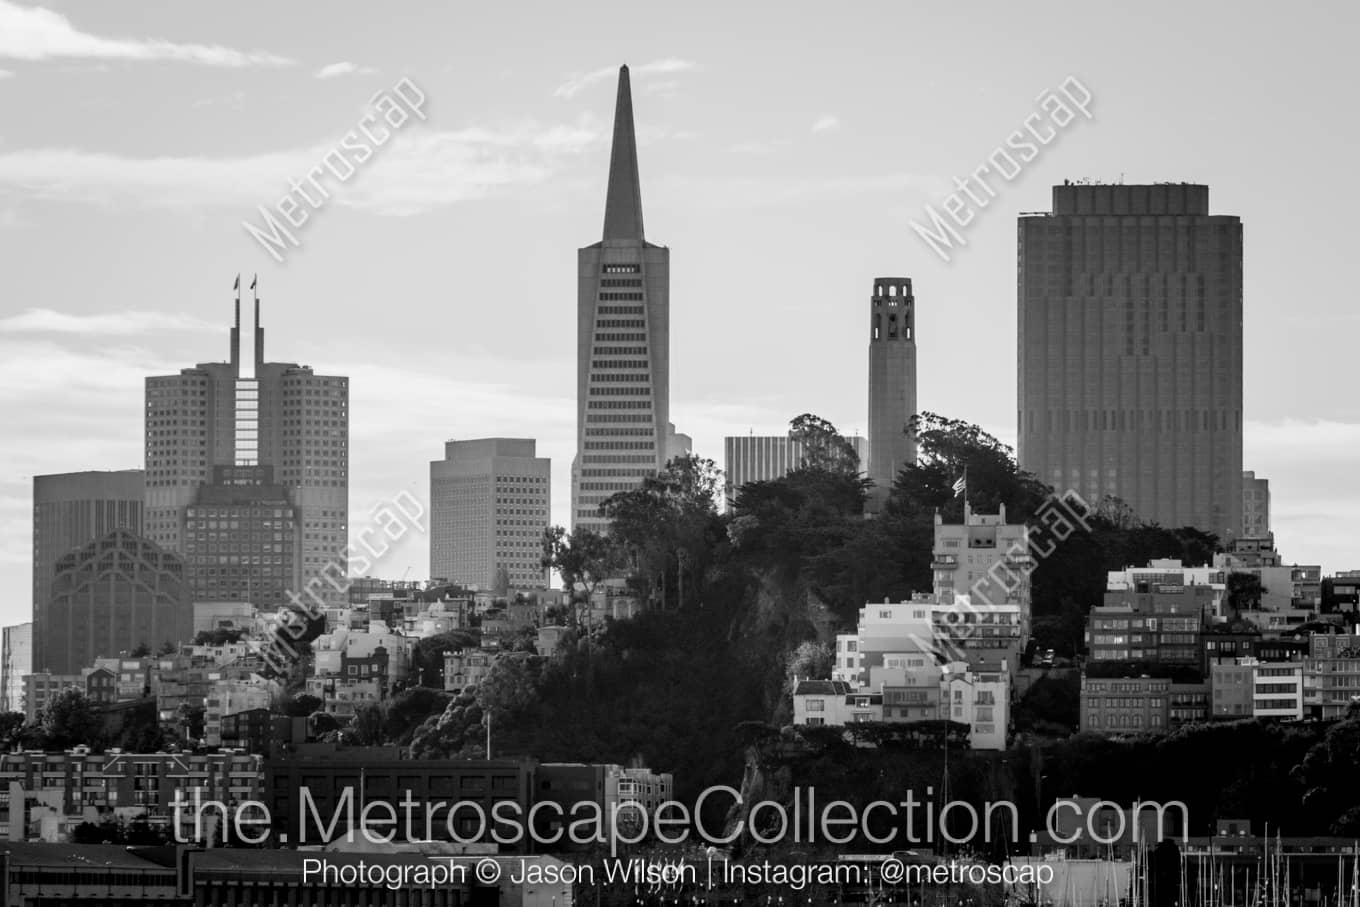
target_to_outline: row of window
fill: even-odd
[[[584,443],[585,450],[655,450],[655,443],[651,441],[588,441]]]
[[[591,414],[586,416],[587,423],[606,423],[610,424],[629,423],[641,423],[648,424],[654,422],[654,416],[648,413],[638,414],[611,414],[607,415],[597,414]]]
[[[608,409],[615,410],[621,409],[632,410],[650,410],[652,406],[650,401],[606,401],[592,400],[587,403],[587,409],[602,410]],[[611,416],[600,421],[630,421],[622,416]],[[644,418],[651,419],[649,415]]]
[[[1097,410],[1061,411],[1047,410],[1044,431],[1218,431],[1241,431],[1241,412],[1234,411],[1229,429],[1229,413],[1224,410]],[[1025,412],[1026,432],[1039,432],[1037,410]]]
[[[625,373],[595,372],[591,374],[591,381],[604,383],[615,382],[624,382],[633,383],[650,381],[651,376],[647,372]]]

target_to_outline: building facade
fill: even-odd
[[[724,438],[724,497],[726,509],[730,510],[741,488],[748,483],[780,479],[801,466],[803,461],[803,445],[789,436],[749,436],[729,436]],[[857,435],[847,438],[863,465],[867,452],[867,446],[863,437]]]
[[[996,514],[974,514],[965,500],[963,524],[948,524],[936,513],[932,556],[933,592],[944,600],[951,595],[966,595],[977,603],[1013,604],[1019,607],[1021,632],[1026,639],[1029,633],[1031,605],[1030,573],[1034,565],[1030,550],[1028,528],[1023,524],[1007,524],[1004,504]]]
[[[917,365],[914,297],[910,278],[875,278],[870,303],[868,369],[868,477],[875,483],[869,494],[869,510],[879,510],[884,503],[902,466],[916,461],[916,438],[905,431],[917,409]]]
[[[151,541],[120,528],[68,554],[57,562],[50,605],[47,610],[46,645],[41,664],[35,660],[34,669],[69,675],[94,665],[96,658],[129,653],[143,645],[153,650],[168,642],[176,644],[189,640],[192,629],[192,607],[182,559]]]
[[[1242,476],[1242,537],[1247,538],[1261,538],[1271,534],[1269,481],[1264,478],[1258,478],[1253,471],[1243,471]]]
[[[572,464],[571,528],[607,529],[607,522],[598,512],[599,504],[615,493],[633,489],[647,476],[655,473],[682,445],[669,420],[669,249],[645,240],[629,72],[626,66],[620,69],[602,240],[578,251],[577,452]]]
[[[526,816],[533,799],[534,764],[505,760],[416,760],[399,758],[399,747],[339,749],[315,744],[299,747],[289,758],[265,761],[265,802],[269,808],[277,843],[290,846],[321,843],[351,834],[348,825],[331,823],[332,816],[345,816],[347,802],[356,816],[369,804],[382,800],[400,811],[402,801],[409,797],[416,804],[410,825],[395,828],[398,841],[405,840],[407,827],[418,840],[491,841],[492,822],[478,823],[479,811],[470,808],[449,809],[463,803],[479,805],[481,815],[492,816],[497,804],[508,801],[518,805],[518,815]],[[521,840],[502,849],[521,852],[530,849],[531,841]],[[304,790],[315,810],[302,799]]]
[[[1114,678],[1092,677],[1082,676],[1080,698],[1080,731],[1113,734],[1163,733],[1189,723],[1205,720],[1209,714],[1210,691],[1208,682],[1176,683],[1171,678],[1146,676]]]
[[[35,835],[42,813],[48,814],[60,833],[83,822],[97,823],[104,817],[147,820],[152,826],[178,831],[184,841],[194,839],[192,809],[181,809],[179,829],[173,829],[176,797],[183,803],[215,801],[230,805],[263,798],[262,761],[260,757],[236,753],[191,754],[91,752],[85,746],[60,753],[22,752],[0,755],[0,785],[10,793],[0,810],[0,827],[12,841]]]
[[[1202,636],[1213,614],[1219,594],[1212,586],[1148,581],[1134,584],[1132,588],[1106,591],[1104,604],[1092,608],[1088,616],[1086,641],[1091,663],[1138,663],[1202,671],[1206,665]],[[1178,580],[1173,576],[1162,579]]]
[[[1360,702],[1360,634],[1347,633],[1343,634],[1314,634],[1310,635],[1308,655],[1305,659],[1304,692],[1305,711],[1310,717],[1326,720],[1343,718],[1353,705]]]
[[[551,460],[536,456],[536,442],[531,439],[495,438],[446,442],[444,459],[430,462],[430,574],[461,585],[493,590],[500,575],[513,587],[547,586],[547,575],[542,566],[543,535],[551,520]]]
[[[1066,185],[1053,187],[1053,212],[1019,217],[1018,408],[1018,457],[1020,466],[1056,488],[1072,488],[1090,502],[1111,494],[1124,500],[1143,520],[1167,526],[1194,526],[1228,540],[1242,531],[1242,223],[1236,216],[1210,215],[1208,186],[1181,184],[1131,185]]]
[[[299,592],[315,578],[318,597],[343,601],[343,584],[319,581],[344,565],[348,541],[349,421],[349,383],[347,377],[319,375],[306,365],[265,361],[259,301],[256,297],[252,355],[243,355],[239,296],[227,363],[201,363],[178,374],[146,378],[146,472],[145,509],[146,535],[158,544],[200,566],[216,558],[215,572],[202,581],[214,600],[249,601],[263,608],[278,608],[289,602],[282,590]]]
[[[0,712],[24,712],[24,697],[23,678],[33,671],[33,623],[30,622],[4,627],[0,650]]]
[[[117,529],[126,529],[139,534],[143,531],[144,474],[142,470],[94,471],[36,476],[33,481],[33,652],[35,664],[42,665],[47,658],[48,610],[57,561],[63,556]]]

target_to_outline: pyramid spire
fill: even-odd
[[[636,143],[628,66],[624,65],[620,68],[608,182],[603,236],[604,240],[644,238]]]

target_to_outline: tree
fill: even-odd
[[[1360,719],[1348,716],[1330,727],[1321,741],[1311,747],[1301,762],[1293,771],[1294,777],[1304,785],[1303,805],[1317,811],[1318,817],[1330,824],[1330,833],[1350,837],[1360,835],[1360,808],[1354,804],[1360,803],[1360,778],[1354,768],[1360,760]]]
[[[148,644],[144,641],[138,644],[129,654],[130,657],[135,658],[139,658],[146,657],[151,655],[151,650]]]
[[[165,746],[165,729],[159,719],[155,699],[146,699],[138,704],[127,713],[115,744],[125,750],[133,752],[156,752]]]
[[[911,418],[906,430],[917,440],[917,462],[906,464],[898,473],[888,505],[899,512],[932,514],[938,508],[947,521],[962,522],[963,499],[954,490],[954,483],[966,474],[968,504],[977,512],[995,512],[1004,504],[1008,521],[1015,523],[1027,521],[1051,494],[1050,489],[1031,475],[1019,469],[1012,449],[976,425],[923,411]]]
[[[526,657],[505,656],[495,660],[483,682],[477,686],[476,700],[483,710],[498,720],[508,722],[538,699],[537,673],[531,666],[533,659]]]
[[[726,535],[716,504],[721,474],[712,460],[687,455],[671,459],[657,475],[646,477],[637,488],[614,494],[600,505],[600,513],[611,521],[610,539],[628,555],[638,591],[665,606],[673,588],[676,602],[683,607],[685,575],[691,576],[690,589],[694,588],[693,578],[707,569],[711,553]],[[673,586],[668,581],[672,575],[677,580]]]
[[[162,644],[157,653],[157,654],[162,656],[174,654],[177,650],[177,645],[173,642],[169,640],[165,640]]]
[[[1229,573],[1226,579],[1226,604],[1235,616],[1245,611],[1259,610],[1262,597],[1268,590],[1264,587],[1259,574],[1235,571]]]
[[[413,646],[410,661],[410,682],[416,686],[439,688],[443,687],[444,657],[447,652],[479,647],[481,639],[478,631],[452,630],[445,633],[419,639]]]
[[[339,721],[333,714],[322,711],[318,711],[309,716],[310,729],[313,734],[320,736],[339,731],[340,727]]]
[[[82,691],[72,688],[58,693],[43,712],[42,727],[49,747],[63,749],[79,745],[97,746],[102,742],[103,734],[102,720],[95,706]]]
[[[859,456],[852,444],[840,434],[832,423],[811,413],[804,413],[790,421],[790,438],[801,447],[801,461],[798,468],[810,469],[857,477],[860,471]]]
[[[814,641],[804,641],[787,656],[786,675],[790,692],[794,689],[798,680],[826,680],[831,678],[835,662],[834,652],[828,645]]]
[[[193,640],[193,645],[200,646],[222,646],[239,642],[246,636],[246,630],[242,629],[222,628],[200,631]]]
[[[0,714],[0,747],[7,751],[13,750],[22,746],[21,738],[26,719],[23,712],[5,712]]]
[[[587,527],[582,527],[571,533],[559,526],[553,526],[544,531],[542,567],[558,571],[569,598],[575,602],[578,588],[585,592],[585,605],[587,609],[598,585],[618,572],[625,564],[622,551],[610,538]],[[578,626],[581,622],[578,608],[572,608],[572,619]]]
[[[427,720],[440,714],[453,697],[443,690],[417,686],[401,692],[390,700],[384,712],[382,728],[382,736],[393,743],[403,745],[409,744],[418,728]]]
[[[199,741],[203,738],[205,731],[205,721],[206,711],[204,705],[193,705],[185,704],[179,708],[179,719],[183,735],[187,740]]]
[[[382,707],[377,703],[369,703],[358,709],[345,733],[346,742],[358,746],[378,746],[384,742],[383,727],[385,717]]]
[[[282,708],[284,714],[290,717],[306,717],[321,709],[324,703],[319,697],[309,693],[301,693],[291,697],[283,697]]]

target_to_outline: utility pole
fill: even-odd
[[[492,713],[489,708],[485,713],[486,721],[486,760],[489,761],[492,759],[492,740],[491,735]]]

